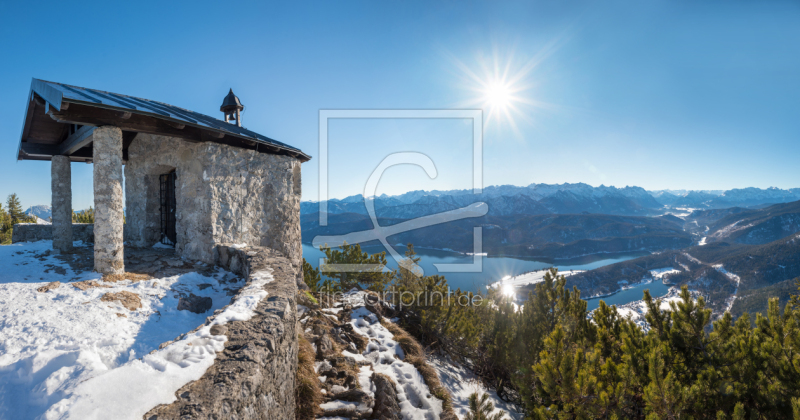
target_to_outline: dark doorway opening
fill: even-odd
[[[161,227],[161,243],[167,245],[175,247],[176,241],[176,198],[175,194],[176,172],[173,171],[167,174],[163,174],[159,176],[160,184],[160,205]]]

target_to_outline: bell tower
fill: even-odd
[[[219,110],[224,113],[224,118],[225,122],[234,123],[239,127],[242,127],[241,116],[241,112],[244,108],[239,99],[230,89]]]

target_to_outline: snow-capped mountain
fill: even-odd
[[[765,189],[751,187],[740,189],[733,189],[721,192],[704,190],[688,191],[679,195],[672,194],[667,191],[656,191],[650,193],[663,205],[675,207],[710,208],[747,207],[791,202],[800,200],[800,189],[796,188],[786,190],[773,187]]]
[[[481,194],[473,194],[471,189],[440,191],[412,191],[396,196],[382,195],[373,199],[378,217],[406,219],[456,209],[480,201],[488,203],[490,215],[532,214],[562,214],[591,213],[626,215],[661,215],[666,209],[678,207],[709,208],[749,207],[796,201],[800,200],[800,188],[785,190],[774,188],[763,189],[749,188],[726,190],[669,190],[649,191],[637,186],[618,187],[601,185],[596,187],[583,183],[565,184],[533,184],[526,186],[503,185],[486,187]],[[328,201],[328,214],[352,213],[367,214],[362,195],[358,194],[342,199],[332,199]],[[301,214],[311,214],[319,211],[319,202],[302,202]]]
[[[46,205],[36,205],[28,208],[25,213],[30,216],[35,216],[45,221],[49,220],[52,216],[52,211],[50,206]]]

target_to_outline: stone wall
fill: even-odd
[[[187,384],[176,392],[176,401],[170,404],[157,406],[143,417],[148,420],[185,419],[272,419],[279,420],[294,419],[295,402],[294,395],[298,345],[297,336],[296,278],[297,270],[291,262],[276,251],[261,247],[248,247],[218,246],[216,254],[220,257],[216,264],[249,278],[252,273],[264,270],[269,270],[275,279],[264,287],[269,295],[259,304],[254,317],[247,321],[236,321],[225,324],[227,340],[224,352],[218,353],[214,363],[199,380]]]
[[[225,146],[209,147],[207,168],[203,175],[208,181],[212,200],[211,213],[213,237],[216,243],[229,243],[268,247],[279,251],[300,268],[302,261],[302,248],[300,234],[300,161],[291,157],[268,154]]]
[[[29,224],[21,223],[13,226],[12,243],[23,242],[33,242],[43,240],[53,240],[53,226],[50,224]],[[72,223],[72,241],[82,241],[86,243],[94,243],[94,224],[78,224]]]
[[[262,153],[210,142],[194,143],[175,138],[143,134],[138,134],[129,148],[129,157],[125,166],[127,226],[129,231],[126,239],[131,245],[143,247],[151,246],[159,240],[160,223],[159,184],[157,176],[175,170],[177,174],[176,188],[177,206],[177,240],[176,249],[183,257],[213,263],[218,259],[215,246],[221,243],[231,243],[272,248],[287,256],[298,268],[302,260],[299,212],[300,192],[300,162],[295,158]]]
[[[210,198],[208,185],[203,178],[205,156],[201,149],[203,145],[169,137],[143,134],[138,134],[128,149],[128,159],[125,165],[126,208],[128,235],[126,239],[132,246],[150,247],[160,240],[160,193],[159,176],[175,170],[177,174],[176,185],[176,224],[177,238],[176,251],[187,258],[213,263],[213,254],[214,244],[211,232]]]

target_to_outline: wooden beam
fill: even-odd
[[[170,126],[177,129],[181,130],[185,128],[185,124],[183,124],[167,120],[164,120],[165,123]]]
[[[92,135],[96,127],[90,126],[83,126],[74,133],[67,137],[59,146],[58,150],[60,155],[71,155],[80,149],[91,143],[93,139]]]
[[[36,102],[32,99],[29,103],[28,107],[21,140],[23,141],[27,141],[28,136],[30,132],[32,125],[33,118],[36,106]]]
[[[126,120],[131,118],[132,114],[131,112],[122,112],[120,116],[120,118]]]
[[[109,125],[116,126],[125,131],[129,131],[182,138],[191,141],[201,141],[201,132],[205,131],[198,128],[185,126],[180,129],[162,119],[144,115],[132,113],[127,119],[120,118],[120,111],[93,107],[73,103],[67,111],[59,112],[51,108],[49,115],[58,122],[85,125],[98,126]]]
[[[225,136],[225,134],[220,132],[210,131],[203,131],[202,133],[202,137],[204,141],[211,141],[221,139]]]
[[[35,156],[50,157],[54,155],[58,155],[58,147],[53,145],[40,144],[34,143],[22,142],[20,146],[20,151],[28,156]]]
[[[56,155],[59,155],[59,146],[53,145],[35,143],[23,142],[21,144],[20,151],[28,157],[45,157],[49,158]],[[71,158],[92,158],[92,151],[88,150],[82,150],[74,153],[69,156]]]

